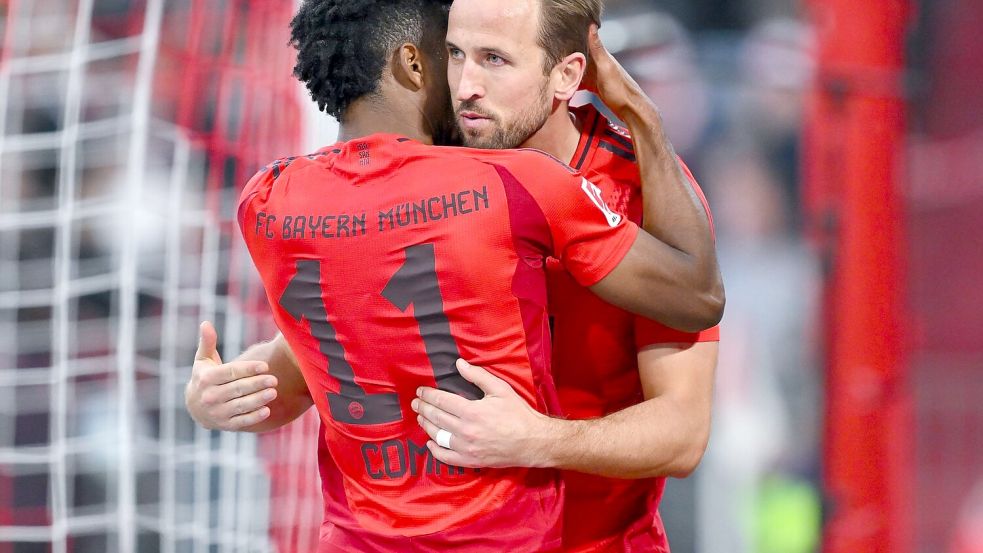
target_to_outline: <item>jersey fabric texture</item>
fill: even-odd
[[[550,313],[553,318],[553,372],[564,416],[573,419],[597,418],[643,401],[637,358],[640,349],[653,344],[719,341],[719,327],[696,333],[684,333],[627,312],[604,302],[576,282],[560,263],[551,262],[548,281]],[[668,551],[668,544],[657,509],[665,484],[665,478],[632,480],[616,479],[565,471],[564,551]],[[627,131],[612,123],[589,104],[573,110],[581,125],[582,137],[570,164],[599,188],[603,198],[612,210],[640,225],[642,216],[641,184],[632,141]],[[695,179],[684,164],[686,175],[710,216],[708,205]]]
[[[617,266],[636,238],[638,227],[599,204],[591,185],[579,173],[541,152],[476,150],[433,147],[393,135],[374,135],[328,147],[314,154],[276,161],[253,177],[241,195],[238,217],[244,239],[262,280],[277,325],[294,352],[322,420],[323,454],[331,459],[321,463],[327,528],[322,534],[321,550],[427,550],[471,543],[476,550],[543,550],[559,545],[561,489],[558,471],[517,468],[477,470],[446,466],[432,458],[426,446],[427,437],[409,406],[418,386],[428,385],[476,398],[481,392],[462,378],[453,365],[458,356],[485,367],[511,385],[531,405],[545,413],[558,413],[557,397],[549,369],[551,355],[548,325],[545,258],[559,257],[580,285],[591,286]]]

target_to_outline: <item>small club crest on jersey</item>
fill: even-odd
[[[581,188],[596,207],[601,210],[609,226],[614,227],[618,225],[621,221],[621,215],[614,212],[608,207],[604,200],[600,189],[595,185],[585,178],[582,178]]]

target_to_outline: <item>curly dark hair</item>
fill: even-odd
[[[402,43],[414,43],[430,56],[437,56],[444,46],[450,0],[305,0],[291,23],[291,45],[298,50],[297,62],[292,73],[304,83],[321,110],[341,120],[348,107],[357,99],[377,92],[380,79],[393,51]]]

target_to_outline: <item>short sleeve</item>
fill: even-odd
[[[523,162],[511,167],[519,184],[531,195],[545,217],[552,241],[552,253],[580,285],[586,287],[592,286],[609,274],[621,261],[633,245],[639,231],[638,225],[607,207],[599,188],[579,173],[543,154],[537,154],[534,159],[523,158]]]
[[[709,204],[701,187],[688,166],[684,163],[682,159],[677,157],[677,161],[683,170],[694,192],[695,192],[704,208],[709,221],[710,231],[714,238],[716,239],[713,216]]]
[[[720,330],[718,326],[694,333],[680,331],[666,326],[656,321],[635,315],[634,324],[635,346],[638,351],[647,346],[658,344],[679,343],[691,344],[705,342],[715,342],[720,340]]]

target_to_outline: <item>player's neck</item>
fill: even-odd
[[[362,98],[349,105],[339,129],[339,141],[347,141],[377,133],[401,135],[425,144],[432,144],[433,140],[430,132],[425,131],[421,126],[412,122],[419,118],[407,117],[407,110],[394,106],[387,102],[375,100],[370,98]]]
[[[580,140],[580,132],[574,119],[571,115],[566,102],[562,102],[552,112],[544,125],[521,145],[523,147],[540,149],[567,163],[572,159]]]

